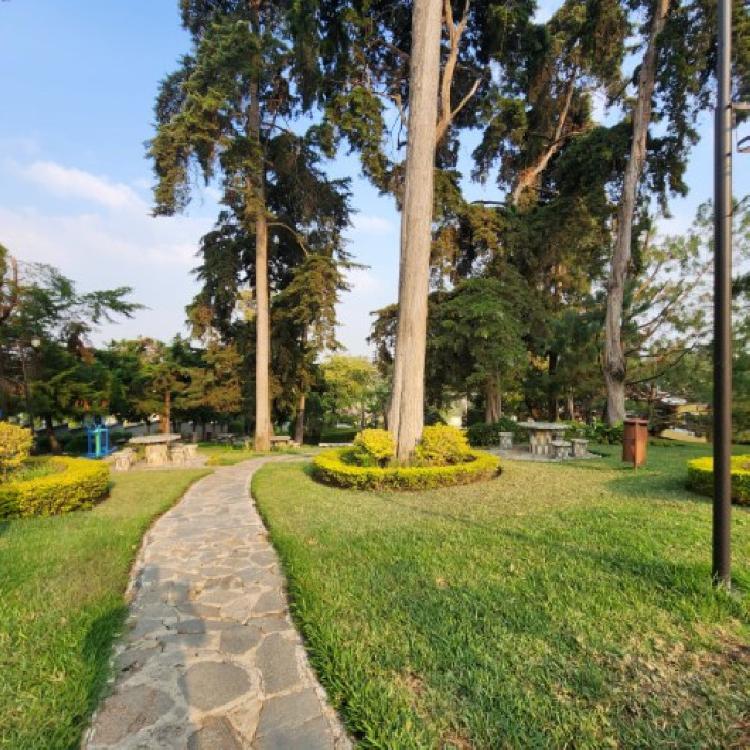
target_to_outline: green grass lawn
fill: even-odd
[[[418,493],[362,493],[316,485],[301,462],[267,465],[254,477],[253,489],[289,576],[294,611],[321,680],[352,731],[369,748],[632,747],[750,747],[750,509],[733,510],[735,596],[711,589],[711,505],[685,488],[686,460],[710,451],[706,446],[669,447],[649,447],[649,465],[636,473],[618,462],[619,448],[605,448],[609,458],[561,465],[505,461],[502,477],[490,483]]]
[[[110,497],[90,511],[80,511],[57,517],[0,521],[0,747],[15,750],[50,750],[75,748],[106,679],[112,642],[127,615],[123,597],[131,565],[143,534],[156,515],[168,509],[205,470],[133,472],[116,476]]]

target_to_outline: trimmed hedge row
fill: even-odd
[[[732,456],[731,463],[731,475],[732,501],[740,505],[750,505],[750,455]],[[707,496],[713,496],[713,457],[704,457],[688,461],[688,486],[694,491]]]
[[[500,473],[500,461],[496,456],[482,451],[469,451],[469,461],[445,466],[368,467],[355,465],[346,461],[351,449],[330,449],[317,455],[313,461],[313,471],[316,478],[328,484],[341,487],[369,490],[390,489],[417,490],[469,483],[494,477]]]
[[[0,484],[0,518],[14,516],[46,516],[60,514],[74,510],[88,507],[108,493],[109,481],[109,468],[107,464],[87,459],[63,457],[55,457],[48,460],[60,468],[57,472],[29,480],[12,481]]]

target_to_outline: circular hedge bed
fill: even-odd
[[[750,455],[739,455],[731,457],[731,475],[732,501],[740,505],[750,505]],[[704,457],[688,461],[688,486],[694,491],[707,496],[713,496],[713,457]]]
[[[82,508],[88,507],[108,493],[109,481],[109,467],[104,463],[87,459],[63,457],[54,457],[47,460],[50,471],[31,478],[10,479],[0,483],[0,518],[16,516],[45,516],[59,514]]]
[[[420,466],[365,466],[354,464],[353,455],[354,451],[349,447],[324,451],[316,456],[313,461],[313,471],[316,478],[328,484],[341,487],[369,490],[386,489],[417,490],[469,483],[497,476],[500,472],[500,461],[496,456],[482,451],[468,450],[464,461],[446,465]]]

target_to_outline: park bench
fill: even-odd
[[[187,459],[185,448],[187,446],[179,445],[175,445],[170,447],[169,454],[171,464],[182,465],[186,463]]]
[[[551,458],[558,460],[563,460],[571,456],[571,442],[564,440],[554,440],[550,442],[551,452]]]
[[[584,457],[588,455],[588,439],[577,438],[571,440],[572,446],[572,456],[575,458],[579,458]]]
[[[499,448],[502,450],[511,450],[513,446],[513,432],[499,432]]]
[[[137,455],[132,449],[127,448],[113,454],[112,457],[113,467],[115,471],[128,471],[137,460]]]
[[[271,448],[273,449],[279,447],[289,447],[292,443],[291,436],[273,436],[270,438]]]

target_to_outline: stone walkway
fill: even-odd
[[[290,619],[278,559],[248,492],[251,475],[267,458],[220,469],[194,485],[176,507],[159,519],[147,534],[133,571],[129,627],[115,650],[117,676],[110,695],[100,707],[82,745],[86,750],[175,748],[229,750],[252,748],[256,750],[343,750],[352,746],[308,665],[300,638]]]

